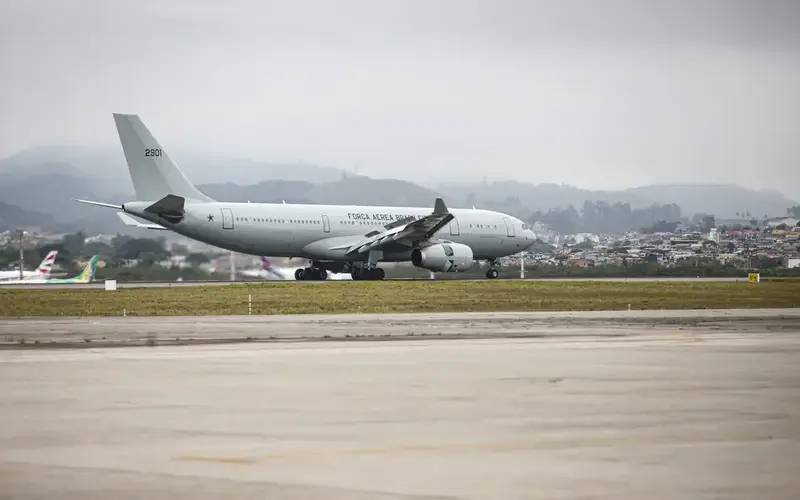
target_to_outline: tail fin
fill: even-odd
[[[98,255],[93,255],[80,274],[74,278],[76,283],[87,283],[91,282],[94,278],[99,257]]]
[[[50,276],[52,268],[56,259],[58,252],[57,250],[51,250],[46,256],[37,268],[36,273],[41,276],[46,278]]]
[[[158,200],[169,194],[177,195],[186,198],[205,201],[214,201],[198,190],[172,161],[138,116],[139,115],[113,114],[114,118],[138,200]]]
[[[49,284],[63,284],[90,283],[94,278],[99,259],[99,255],[94,255],[85,266],[81,272],[81,273],[74,277],[59,279],[50,279],[45,282]]]

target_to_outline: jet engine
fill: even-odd
[[[411,257],[412,263],[416,266],[433,271],[454,272],[469,269],[472,265],[474,260],[472,250],[469,246],[458,243],[440,243],[421,248],[415,248],[412,252]]]

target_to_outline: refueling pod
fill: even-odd
[[[467,270],[471,267],[474,261],[472,249],[468,246],[463,244],[447,242],[435,244],[421,248],[416,248],[412,251],[411,258],[413,264],[431,271],[446,272],[454,272]]]

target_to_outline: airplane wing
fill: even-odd
[[[412,247],[428,239],[452,220],[454,216],[449,212],[442,198],[436,198],[434,209],[430,215],[417,219],[410,217],[395,222],[386,226],[386,230],[382,232],[371,232],[362,239],[351,244],[332,248],[332,250],[346,248],[346,254],[352,255],[380,249],[389,244],[395,243],[405,246]]]
[[[144,223],[140,222],[134,218],[127,214],[122,212],[117,212],[118,216],[124,224],[129,226],[157,230],[166,230],[166,228],[158,224],[148,223]]]

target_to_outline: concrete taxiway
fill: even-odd
[[[493,315],[375,315],[339,318],[343,323],[330,323],[330,317],[208,318],[118,318],[79,320],[108,335],[128,320],[140,327],[149,321],[154,331],[202,328],[231,321],[219,329],[288,332],[277,342],[73,349],[29,348],[0,350],[0,498],[377,498],[792,498],[800,489],[797,460],[800,446],[800,314],[797,310],[497,314]],[[68,323],[48,328],[45,323],[2,320],[0,325],[53,336],[69,331]],[[394,342],[376,341],[367,336],[385,329],[399,334]],[[419,336],[423,324],[433,329],[428,337]],[[330,338],[314,338],[326,330]]]
[[[674,332],[680,334],[696,331],[719,331],[723,329],[744,333],[777,330],[800,331],[800,309],[708,309],[704,310],[668,310],[525,312],[471,313],[320,314],[247,316],[71,317],[37,317],[13,319],[0,319],[0,349],[55,347],[88,347],[254,342],[273,342],[327,340],[391,340],[421,338],[445,339],[472,338],[535,338],[597,336],[634,337]]]

